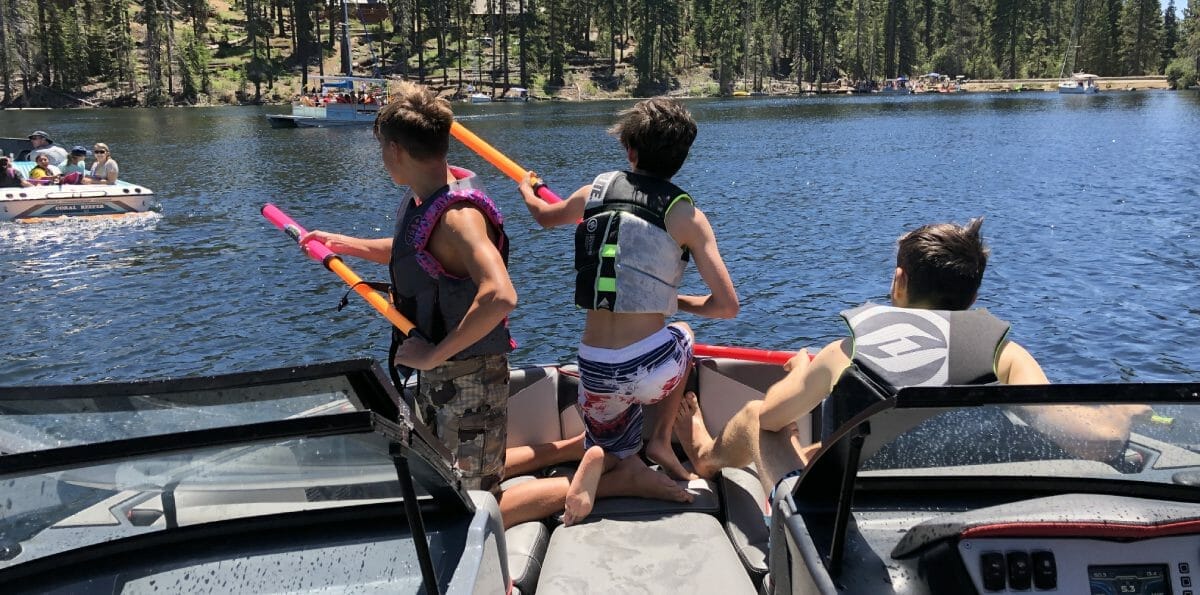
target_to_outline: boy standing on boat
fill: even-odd
[[[401,83],[391,101],[379,112],[374,127],[384,166],[396,184],[410,188],[399,209],[394,237],[369,240],[312,230],[301,242],[313,238],[339,254],[359,257],[389,266],[395,306],[414,323],[422,336],[399,337],[392,364],[420,371],[415,407],[419,418],[433,429],[455,457],[466,489],[488,490],[498,495],[503,474],[508,390],[508,353],[513,349],[506,322],[518,299],[506,267],[508,245],[500,213],[487,195],[467,180],[458,178],[446,160],[453,114],[448,104],[420,85]]]
[[[989,255],[980,234],[982,217],[962,226],[946,223],[921,226],[899,238],[897,260],[890,292],[892,307],[870,303],[842,312],[852,336],[829,343],[810,360],[807,350],[802,350],[785,365],[788,375],[770,388],[762,401],[751,401],[735,414],[715,439],[707,431],[694,394],[686,394],[674,429],[699,475],[712,478],[723,467],[742,467],[754,461],[767,490],[782,478],[799,473],[821,444],[801,445],[796,434],[796,420],[812,411],[832,390],[844,371],[853,364],[893,387],[999,383],[1010,384],[1048,384],[1048,380],[1037,361],[1024,348],[1007,338],[1009,325],[981,309],[969,310],[976,298]],[[1086,407],[1041,408],[1029,412],[1034,429],[1053,429],[1054,443],[1075,457],[1109,460],[1127,440],[1129,416],[1140,412],[1121,408],[1102,410]]]
[[[621,113],[617,124],[610,129],[623,145],[632,171],[604,173],[560,203],[547,204],[536,197],[528,175],[519,186],[528,209],[543,228],[569,224],[584,218],[576,227],[576,305],[588,311],[578,357],[581,377],[578,401],[585,421],[587,449],[568,491],[564,524],[575,524],[590,514],[602,474],[645,465],[638,456],[642,446],[643,405],[663,403],[645,453],[676,480],[695,477],[681,466],[670,445],[673,417],[691,367],[693,339],[691,329],[684,323],[666,324],[666,318],[679,310],[712,318],[732,318],[737,314],[739,301],[706,216],[695,206],[691,197],[669,181],[684,163],[697,132],[695,121],[681,103],[664,98],[651,98]],[[678,291],[689,252],[711,294],[703,296],[678,295]]]

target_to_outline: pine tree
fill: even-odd
[[[1158,0],[1129,0],[1121,14],[1121,58],[1124,75],[1140,75],[1155,72],[1161,56],[1162,20],[1160,16]]]
[[[1168,4],[1164,11],[1163,18],[1163,42],[1160,62],[1159,63],[1159,71],[1164,72],[1171,61],[1173,61],[1177,54],[1176,46],[1179,44],[1179,28],[1174,0],[1168,0]]]

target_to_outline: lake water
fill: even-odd
[[[920,223],[987,216],[983,231],[993,251],[978,303],[1013,323],[1012,337],[1036,355],[1053,381],[1160,381],[1200,379],[1200,253],[1196,156],[1200,153],[1200,97],[1194,93],[1149,92],[1067,96],[1046,93],[920,97],[761,98],[691,101],[701,132],[676,182],[693,194],[712,222],[743,304],[735,321],[707,321],[685,316],[704,343],[787,349],[821,345],[845,333],[836,312],[869,299],[885,300],[898,236]],[[71,220],[33,225],[0,223],[0,287],[8,305],[1,311],[0,384],[48,384],[221,373],[359,357],[384,357],[389,338],[385,321],[354,295],[347,310],[335,311],[345,287],[260,216],[261,204],[273,201],[307,227],[377,237],[389,235],[400,194],[383,171],[368,129],[272,130],[262,115],[282,108],[231,108],[0,112],[0,136],[24,136],[34,129],[48,129],[63,146],[108,142],[125,178],[156,190],[164,211],[119,221]],[[571,360],[584,317],[572,304],[572,231],[538,229],[528,216],[513,183],[456,143],[451,162],[477,170],[506,214],[513,247],[510,269],[521,298],[511,323],[520,346],[514,364]],[[622,150],[604,131],[626,102],[455,105],[463,123],[521,164],[534,169],[564,196],[602,171],[624,167]],[[350,261],[363,278],[387,280],[383,266]],[[699,278],[691,268],[684,289],[699,290]]]

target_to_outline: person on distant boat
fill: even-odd
[[[86,157],[88,153],[87,149],[82,146],[74,146],[69,154],[67,162],[61,169],[64,176],[72,173],[87,174],[89,170],[85,162]]]
[[[81,179],[81,183],[86,184],[113,185],[117,184],[119,173],[118,163],[113,159],[109,147],[104,143],[95,143],[92,150],[95,160],[89,173]]]
[[[680,310],[707,317],[732,318],[738,313],[739,301],[708,221],[686,192],[669,182],[686,159],[697,132],[696,123],[682,103],[659,97],[645,100],[622,112],[610,132],[620,139],[632,171],[604,173],[560,203],[548,204],[537,197],[528,174],[519,186],[527,207],[543,228],[571,224],[586,217],[576,228],[576,305],[589,311],[579,350],[580,386],[578,401],[585,423],[587,449],[567,495],[564,524],[575,524],[590,514],[602,476],[616,469],[646,467],[638,455],[642,447],[643,405],[662,404],[645,454],[676,479],[695,478],[681,465],[670,445],[673,417],[691,368],[693,341],[691,329],[684,323],[666,324],[666,317]],[[703,296],[678,295],[689,252],[711,294]]]
[[[88,151],[87,149],[81,146],[74,146],[69,154],[67,163],[62,168],[62,174],[57,182],[64,185],[82,184],[89,171],[85,161]]]
[[[13,167],[9,156],[0,156],[0,188],[9,188],[30,187],[33,185],[25,179],[22,173],[17,168]]]
[[[59,170],[51,165],[49,157],[45,154],[38,154],[35,159],[35,167],[30,170],[29,179],[35,184],[46,184],[55,182],[60,174]]]
[[[453,114],[449,106],[421,85],[400,83],[396,100],[379,112],[374,127],[384,167],[396,185],[409,187],[397,214],[393,238],[367,239],[311,230],[301,241],[317,240],[334,252],[389,265],[394,303],[415,324],[420,336],[395,336],[393,365],[418,370],[420,380],[415,402],[418,418],[431,427],[456,457],[455,466],[462,472],[464,488],[491,491],[498,495],[503,474],[507,416],[508,354],[513,348],[506,319],[518,300],[507,270],[508,241],[499,210],[481,188],[455,177],[446,160]]]
[[[767,490],[785,477],[798,474],[821,446],[799,444],[795,420],[811,412],[830,393],[844,371],[853,364],[895,387],[999,382],[1006,384],[1048,384],[1047,378],[1035,358],[1008,337],[1009,325],[981,309],[969,310],[976,298],[989,254],[980,234],[982,217],[961,226],[948,223],[925,225],[900,237],[891,290],[892,307],[870,303],[842,312],[852,336],[826,344],[812,359],[804,348],[785,365],[788,375],[768,389],[764,399],[744,404],[714,440],[705,426],[695,395],[686,393],[674,430],[699,476],[712,478],[722,467],[742,467],[754,461]],[[1111,460],[1122,450],[1128,438],[1130,417],[1147,412],[1145,406],[1122,408],[1061,407],[1021,410],[1031,416],[1032,427],[1047,434],[1067,455],[1096,460]]]
[[[58,168],[66,162],[68,155],[66,150],[54,144],[54,142],[45,131],[38,130],[29,135],[28,138],[33,147],[28,157],[29,161],[36,161],[36,156],[44,154],[49,158],[49,163]]]

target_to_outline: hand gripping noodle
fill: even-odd
[[[307,255],[320,262],[329,270],[335,273],[357,293],[405,335],[409,335],[414,330],[414,325],[390,304],[386,298],[368,285],[343,262],[341,258],[319,242],[310,240],[301,246]],[[281,210],[269,202],[261,208],[263,216],[297,242],[307,231]]]
[[[516,182],[521,182],[527,171],[456,121],[452,125],[450,133],[458,140]],[[531,180],[536,195],[543,200],[550,204],[562,202],[561,198],[553,192],[539,179],[535,177]]]

